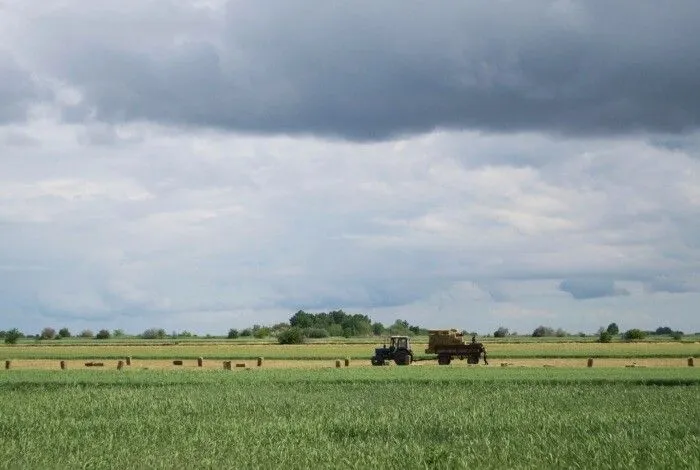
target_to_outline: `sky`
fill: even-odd
[[[622,329],[667,326],[691,333],[700,328],[700,2],[643,0],[474,0],[469,2],[280,0],[0,0],[0,328],[36,333],[44,327],[123,329],[136,334],[150,327],[218,334],[235,328],[286,321],[296,310],[362,313],[387,324],[399,318],[430,328],[457,328],[487,334],[502,326],[523,334],[541,325],[589,334],[613,321]]]

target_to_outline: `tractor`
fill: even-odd
[[[410,365],[414,360],[409,338],[406,336],[390,336],[390,346],[388,348],[385,343],[383,347],[375,349],[375,354],[371,359],[371,364],[377,366],[386,365],[388,361],[393,361],[398,365]]]

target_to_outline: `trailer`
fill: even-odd
[[[463,333],[455,329],[448,330],[429,330],[429,341],[428,346],[424,352],[428,354],[437,354],[438,365],[449,365],[454,357],[463,360],[466,358],[468,364],[478,364],[482,356],[486,365],[488,365],[486,349],[482,343],[476,342],[476,337],[473,336],[470,343],[465,343]]]

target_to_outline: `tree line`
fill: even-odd
[[[392,324],[387,326],[372,320],[368,315],[347,313],[342,310],[314,313],[299,310],[290,317],[288,321],[266,326],[256,324],[251,327],[239,330],[232,327],[225,336],[230,339],[251,337],[261,339],[273,337],[281,343],[298,343],[310,338],[345,337],[362,337],[392,335],[408,336],[419,335],[427,335],[427,329],[416,325],[412,325],[406,320],[398,319]],[[56,330],[50,326],[35,335],[26,335],[16,328],[6,331],[0,329],[0,337],[6,344],[13,344],[24,337],[42,340],[57,340],[74,337],[96,339],[122,338],[135,335],[128,335],[121,329],[110,330],[102,329],[95,333],[89,329],[85,329],[74,335],[65,327]],[[661,335],[670,336],[676,340],[680,340],[684,333],[666,326],[659,327],[655,330],[643,330],[635,328],[622,332],[614,321],[606,327],[600,327],[596,334],[597,341],[605,343],[617,338],[628,340],[641,340],[648,336]],[[149,328],[134,337],[145,339],[169,339],[197,337],[189,331],[175,331],[168,333],[164,328]],[[531,337],[545,337],[590,336],[582,332],[571,334],[562,329],[541,325],[532,330]],[[512,332],[505,326],[501,326],[492,333],[494,338],[505,338],[509,336],[518,336],[518,332]],[[471,336],[478,333],[462,330],[463,334]],[[209,339],[214,336],[206,335]]]

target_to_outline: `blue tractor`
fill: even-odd
[[[410,365],[414,360],[414,358],[409,339],[407,336],[391,336],[389,348],[385,344],[383,347],[375,349],[375,354],[371,359],[371,364],[377,366],[386,365],[388,361],[393,361],[398,365]]]

